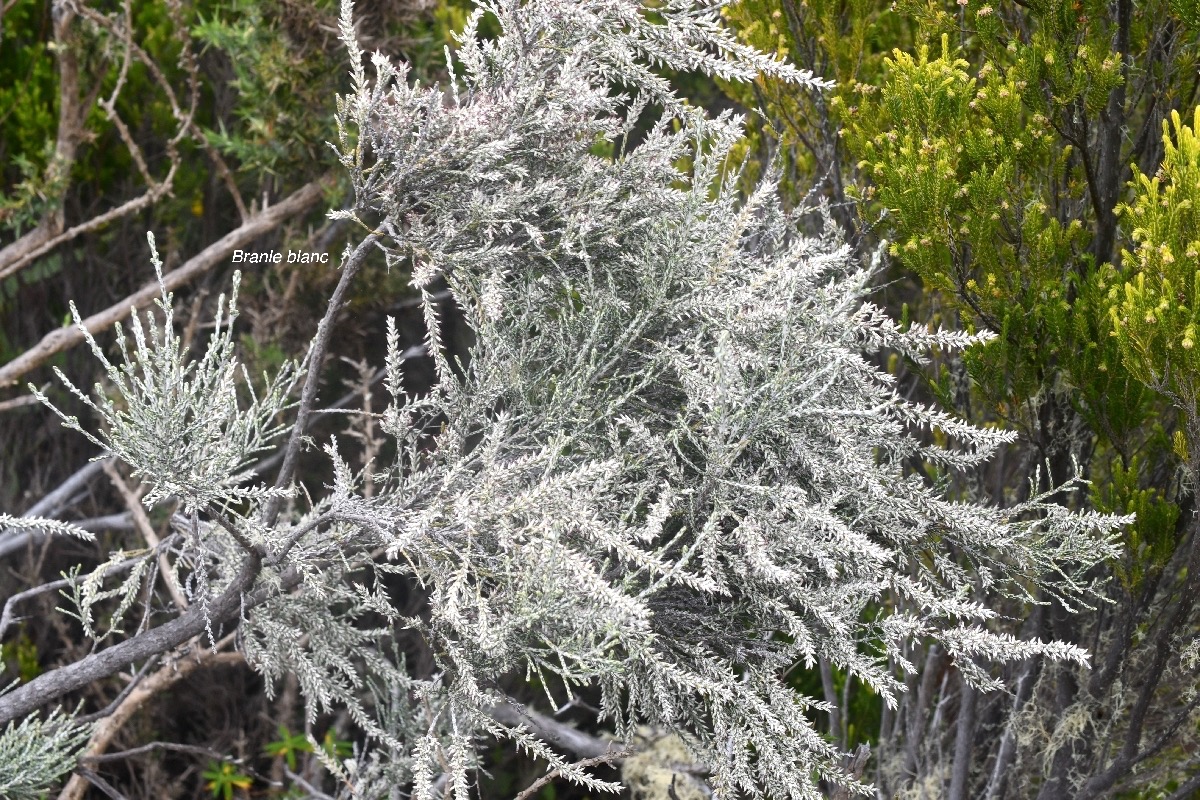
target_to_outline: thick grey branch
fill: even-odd
[[[0,698],[0,726],[29,714],[36,709],[92,682],[106,677],[130,664],[165,652],[204,632],[210,623],[215,625],[234,617],[241,609],[243,595],[253,584],[261,569],[261,560],[252,555],[244,561],[240,571],[230,584],[217,598],[206,604],[196,603],[184,614],[161,626],[147,631],[121,643],[92,654],[79,661],[45,673]]]

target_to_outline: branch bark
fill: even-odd
[[[71,3],[57,0],[52,4],[53,37],[58,68],[59,94],[59,114],[54,153],[47,168],[48,184],[68,177],[76,158],[76,152],[84,134],[84,121],[91,102],[81,103],[79,93],[79,72],[77,55],[72,40],[72,24],[76,17]],[[11,274],[17,269],[9,267],[16,262],[28,263],[29,253],[37,251],[60,234],[65,224],[61,206],[57,206],[46,213],[35,228],[0,250],[0,276]]]
[[[960,677],[961,689],[958,717],[956,724],[956,735],[950,787],[948,800],[967,800],[970,780],[972,748],[975,732],[975,719],[977,692]]]
[[[240,227],[230,232],[176,269],[163,276],[163,282],[169,292],[189,283],[231,255],[234,250],[273,230],[287,220],[312,209],[320,201],[327,177],[307,184],[279,203],[257,214]],[[83,335],[75,326],[61,328],[48,334],[36,345],[0,368],[0,387],[11,385],[55,355],[83,342]],[[157,283],[150,283],[134,294],[111,306],[86,318],[83,323],[88,332],[95,334],[126,318],[134,311],[149,305],[161,295]]]
[[[307,372],[297,413],[297,418],[283,452],[283,462],[274,485],[276,489],[285,488],[290,482],[295,472],[300,450],[300,445],[306,432],[309,419],[313,411],[320,377],[321,367],[336,318],[345,302],[350,285],[371,249],[380,238],[380,234],[372,233],[362,240],[342,265],[342,274],[331,298],[325,314],[321,321],[306,360]],[[269,500],[263,511],[262,518],[267,527],[273,525],[281,508],[282,499],[276,496]]]
[[[1188,800],[1188,798],[1194,798],[1196,792],[1200,791],[1200,773],[1193,776],[1179,787],[1176,791],[1169,796],[1166,800]]]
[[[1015,727],[1018,719],[1018,715],[1033,693],[1033,688],[1040,665],[1040,659],[1035,658],[1030,660],[1021,673],[1014,696],[1013,701],[985,792],[984,800],[998,800],[1002,795],[1006,781],[1008,768],[1015,757],[1017,748]]]
[[[570,751],[583,758],[615,758],[614,754],[621,752],[622,748],[619,743],[608,741],[586,734],[573,727],[531,709],[523,708],[511,702],[492,707],[487,714],[501,724],[513,727],[524,726],[549,743]]]
[[[36,709],[92,682],[107,677],[128,665],[166,652],[205,632],[206,628],[214,627],[236,616],[243,607],[243,595],[250,589],[261,570],[261,560],[251,555],[243,563],[241,569],[224,591],[210,603],[194,603],[187,612],[159,627],[151,629],[111,647],[91,654],[81,660],[43,674],[5,695],[0,695],[0,726],[23,717]]]
[[[114,712],[97,724],[81,757],[88,760],[103,753],[120,730],[145,703],[157,694],[185,677],[198,668],[213,665],[243,663],[243,656],[237,652],[212,652],[197,641],[193,643],[197,651],[194,656],[173,660],[163,666],[133,689],[118,706]],[[72,776],[59,795],[57,800],[82,800],[89,781],[78,773]]]

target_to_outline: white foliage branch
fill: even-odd
[[[705,0],[494,0],[480,3],[458,39],[447,87],[410,84],[407,67],[375,53],[371,80],[355,37],[351,2],[343,0],[340,33],[350,53],[352,92],[339,99],[337,151],[356,192],[355,210],[332,214],[358,220],[370,233],[344,256],[341,279],[310,353],[296,421],[289,432],[278,423],[300,371],[289,366],[256,397],[235,358],[232,298],[198,362],[181,351],[165,292],[158,321],[133,319],[133,346],[118,332],[119,366],[89,339],[111,385],[79,396],[102,420],[98,434],[63,420],[130,464],[155,498],[179,498],[191,522],[178,530],[192,606],[179,617],[91,656],[70,674],[0,695],[0,723],[117,667],[234,622],[247,659],[270,680],[296,674],[311,715],[341,707],[372,740],[372,750],[330,767],[353,797],[468,798],[489,741],[505,738],[581,785],[612,791],[529,726],[509,724],[507,686],[523,676],[563,692],[600,691],[600,722],[627,741],[641,724],[676,731],[709,770],[717,797],[818,798],[817,775],[868,792],[842,771],[839,754],[810,721],[827,703],[798,693],[783,676],[823,659],[865,683],[894,707],[913,640],[938,640],[973,685],[995,688],[987,663],[1035,656],[1084,662],[1087,653],[1065,643],[1017,640],[998,631],[982,590],[1028,595],[1036,588],[1086,602],[1086,570],[1116,552],[1112,533],[1126,518],[1069,513],[1035,483],[1032,501],[1006,510],[951,500],[903,467],[913,457],[945,469],[972,469],[1013,437],[904,400],[866,354],[888,347],[918,356],[931,348],[962,349],[988,336],[900,328],[866,300],[871,280],[826,220],[822,235],[800,235],[799,214],[784,212],[772,174],[748,197],[739,196],[732,151],[744,130],[731,113],[713,118],[677,97],[656,66],[748,81],[764,73],[814,92],[826,85],[811,75],[739,44]],[[395,441],[396,461],[376,468],[370,493],[331,443],[334,484],[325,491],[292,485],[329,330],[362,258],[377,248],[419,291],[438,383],[422,397],[404,394],[401,344],[394,323],[388,325],[384,429]],[[458,360],[439,339],[442,285],[475,335],[468,355]],[[245,485],[248,459],[284,432],[289,433],[275,486]],[[73,588],[84,624],[91,602],[118,597],[124,613],[133,579],[107,590],[99,572]],[[412,678],[398,643],[416,632],[437,661],[432,678]],[[384,579],[398,574],[424,592],[425,613],[399,610]],[[307,510],[283,512],[283,496],[313,498]],[[933,428],[955,444],[930,445]],[[499,34],[481,36],[485,16]]]
[[[412,753],[416,796],[433,797],[436,785],[456,786],[472,763],[461,735],[527,735],[489,721],[487,707],[505,700],[494,688],[508,675],[542,676],[541,685],[600,686],[603,716],[622,737],[642,723],[677,730],[710,768],[718,796],[818,797],[813,775],[840,776],[837,753],[808,720],[825,703],[796,694],[781,678],[792,666],[828,659],[894,703],[902,684],[887,668],[917,636],[940,640],[974,684],[995,688],[984,662],[1044,656],[1084,662],[1084,651],[1059,642],[1018,641],[989,629],[977,585],[1025,594],[1036,585],[1073,598],[1086,593],[1077,576],[1115,550],[1109,534],[1126,519],[1066,514],[1049,491],[1006,511],[949,500],[901,467],[914,455],[946,468],[974,467],[1013,437],[904,401],[863,352],[888,347],[912,353],[967,347],[988,337],[917,329],[905,333],[865,300],[870,278],[827,225],[821,237],[801,237],[768,178],[750,198],[739,197],[729,177],[742,120],[727,114],[714,119],[678,98],[652,67],[699,71],[737,81],[768,73],[812,92],[823,88],[811,75],[738,45],[720,25],[714,4],[681,0],[648,7],[635,0],[482,1],[460,36],[448,88],[412,85],[405,68],[375,53],[373,84],[362,69],[348,2],[343,3],[342,34],[351,55],[356,90],[341,101],[339,152],[358,192],[358,215],[423,294],[430,349],[441,381],[426,397],[403,396],[395,335],[387,368],[394,399],[383,427],[397,439],[400,456],[382,491],[359,505],[360,527],[429,592],[429,618],[411,621],[439,657],[442,705]],[[439,335],[436,282],[444,282],[475,335],[466,363],[452,364]],[[920,429],[939,429],[957,442],[955,447],[930,446]],[[478,33],[486,15],[500,32],[491,40]]]
[[[0,796],[10,800],[39,800],[46,796],[45,789],[71,771],[74,766],[74,752],[86,742],[90,732],[90,726],[74,724],[71,716],[56,708],[44,720],[33,716],[18,723],[10,722],[0,733]]]
[[[84,428],[77,419],[58,410],[35,386],[30,390],[61,417],[64,423],[128,464],[150,487],[144,502],[149,506],[169,497],[179,498],[188,513],[209,505],[262,499],[269,490],[240,486],[248,478],[241,471],[285,429],[280,417],[297,374],[294,365],[285,366],[268,384],[263,398],[257,397],[246,370],[236,359],[233,327],[237,316],[236,301],[240,275],[236,273],[228,304],[222,294],[208,345],[200,360],[191,359],[175,330],[172,295],[164,289],[155,306],[164,319],[159,324],[148,311],[145,321],[136,313],[131,316],[132,348],[122,325],[113,326],[123,362],[114,365],[85,327],[73,301],[70,306],[72,317],[104,370],[111,386],[96,385],[91,396],[78,388],[56,367],[55,372],[64,385],[95,413],[102,426],[97,435]],[[162,267],[152,234],[148,234],[152,263],[161,287]],[[248,395],[244,402],[238,391]]]

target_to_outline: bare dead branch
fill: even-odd
[[[4,255],[8,250],[0,252],[0,280],[21,270],[32,262],[60,245],[88,232],[101,228],[115,220],[135,213],[151,205],[169,192],[172,174],[163,183],[157,184],[143,194],[71,228],[61,232],[48,238],[41,237],[37,243],[27,243],[22,254],[16,255],[5,263]]]
[[[319,179],[307,184],[280,202],[260,212],[238,228],[230,232],[176,269],[163,276],[163,283],[169,292],[195,279],[231,255],[234,250],[269,232],[292,217],[310,210],[320,201],[327,179]],[[83,342],[83,334],[74,327],[65,327],[48,334],[36,345],[0,368],[0,386],[8,386],[55,355]],[[128,317],[133,311],[146,307],[161,295],[158,283],[149,283],[135,294],[83,320],[84,327],[93,335]]]
[[[81,757],[85,760],[103,753],[120,730],[145,703],[157,694],[201,667],[217,665],[243,663],[243,656],[237,652],[215,652],[202,646],[199,640],[194,640],[188,649],[195,655],[171,660],[135,687],[123,700],[112,714],[98,722]],[[57,800],[82,800],[88,781],[80,773],[72,777],[59,795]],[[231,641],[233,637],[227,637],[226,641]]]

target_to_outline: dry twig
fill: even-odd
[[[176,269],[163,275],[163,284],[169,292],[190,282],[230,256],[233,252],[274,229],[288,219],[312,209],[320,200],[327,179],[319,179],[307,184],[280,202],[257,214],[238,228],[230,232]],[[75,326],[58,329],[44,336],[41,341],[16,358],[0,367],[0,387],[11,385],[53,356],[84,341],[83,335]],[[133,311],[148,306],[162,295],[157,282],[152,282],[123,300],[82,320],[84,327],[93,335],[128,317]]]
[[[103,753],[120,730],[145,703],[157,694],[201,667],[243,663],[243,656],[237,651],[221,652],[202,646],[198,638],[192,641],[187,649],[189,655],[171,660],[133,689],[109,716],[97,723],[87,746],[80,760],[88,760]],[[82,800],[87,785],[90,781],[80,770],[72,777],[59,795],[57,800]],[[220,644],[226,644],[234,639],[230,634]]]

